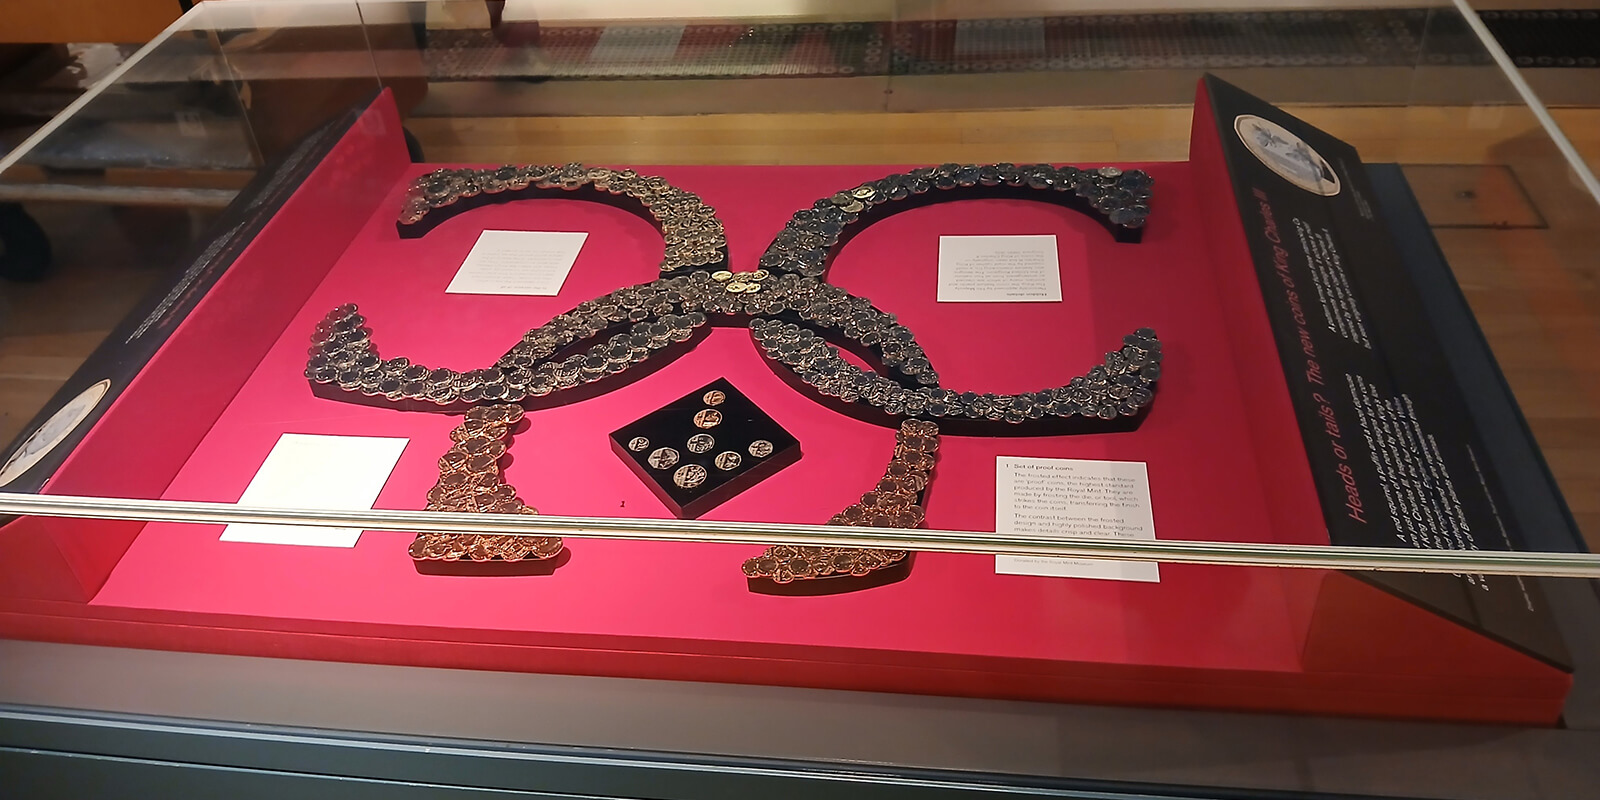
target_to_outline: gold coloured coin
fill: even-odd
[[[723,418],[722,413],[714,409],[704,409],[696,413],[693,419],[693,424],[697,427],[703,429],[710,429],[720,424]]]
[[[678,469],[673,476],[674,483],[683,488],[693,488],[702,484],[708,475],[705,468],[697,464],[688,464]]]
[[[748,450],[751,456],[758,458],[764,458],[772,454],[774,450],[774,445],[769,441],[763,439],[754,441],[749,445]]]
[[[648,448],[650,443],[647,437],[635,437],[628,442],[628,449],[635,452],[640,452]]]
[[[712,280],[719,282],[727,282],[733,277],[733,273],[726,270],[720,270],[712,273]]]
[[[718,454],[714,459],[714,464],[719,470],[730,471],[739,467],[742,462],[742,458],[737,452],[729,451],[725,451]]]
[[[725,393],[719,390],[713,390],[704,394],[702,398],[703,403],[708,406],[716,406],[721,404],[725,401],[726,397]]]
[[[715,447],[715,443],[714,438],[708,434],[701,433],[690,437],[687,442],[687,448],[691,453],[702,454],[708,452]]]
[[[676,450],[666,447],[655,449],[647,458],[647,463],[652,467],[658,469],[666,469],[671,467],[678,463],[680,455]]]

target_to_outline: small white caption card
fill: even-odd
[[[1001,456],[997,458],[996,532],[1066,540],[1074,538],[1116,538],[1134,540],[1155,540],[1146,464],[1135,462],[1034,458]],[[1159,564],[1147,562],[997,555],[996,568],[998,574],[1031,575],[1153,582],[1159,581]]]
[[[937,302],[1060,302],[1062,293],[1056,237],[1052,235],[998,235],[994,236],[940,236],[937,287]]]
[[[559,232],[484,230],[445,291],[454,294],[476,294],[554,296],[559,293],[587,237],[586,232]]]
[[[409,440],[400,438],[283,434],[241,496],[238,504],[246,506],[326,510],[370,510]],[[243,523],[229,524],[221,535],[222,541],[329,547],[354,547],[361,533],[360,529]]]

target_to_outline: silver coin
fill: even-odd
[[[645,437],[635,437],[629,441],[627,446],[631,451],[638,452],[642,451],[648,448],[650,444],[649,440]]]
[[[711,435],[702,433],[690,437],[687,442],[687,448],[691,453],[702,454],[708,452],[715,447],[715,440]]]
[[[769,441],[763,439],[754,441],[749,445],[748,450],[751,456],[758,458],[763,458],[771,455],[774,450],[774,445]]]
[[[673,478],[675,484],[683,488],[693,488],[702,484],[708,475],[705,468],[697,464],[690,464],[682,466],[674,473]]]
[[[667,469],[677,464],[680,458],[680,454],[674,449],[666,447],[656,449],[647,457],[647,463],[652,467],[658,469]]]
[[[742,462],[742,457],[737,452],[729,451],[725,451],[718,454],[714,459],[714,464],[719,470],[730,471],[738,468]]]

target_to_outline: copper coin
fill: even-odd
[[[742,458],[737,452],[729,451],[725,451],[718,454],[714,459],[714,464],[719,470],[730,471],[739,467],[742,462]]]
[[[748,447],[748,451],[751,456],[758,458],[763,458],[771,455],[774,450],[774,446],[770,441],[762,439],[752,442]]]
[[[678,463],[680,455],[676,450],[666,447],[656,449],[647,457],[647,463],[652,467],[658,469],[666,469],[671,467]]]
[[[904,486],[908,491],[913,492],[921,491],[926,485],[926,478],[923,474],[916,471],[903,461],[892,461],[887,469],[885,480],[894,480]]]
[[[628,449],[635,452],[641,452],[649,447],[649,439],[641,436],[632,438],[627,445]]]
[[[687,448],[691,453],[702,454],[708,452],[715,447],[715,441],[713,437],[708,434],[701,433],[690,437],[687,442]]]
[[[695,414],[693,421],[694,425],[702,429],[707,429],[712,428],[718,425],[722,422],[723,417],[721,412],[714,409],[703,409]]]
[[[708,406],[716,406],[722,404],[726,399],[726,394],[719,390],[712,390],[704,394],[702,398],[703,403]]]
[[[702,484],[708,475],[705,468],[697,464],[688,464],[678,469],[673,475],[674,483],[683,488],[693,488]]]

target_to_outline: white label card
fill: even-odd
[[[937,290],[937,302],[1061,302],[1062,294],[1056,236],[1052,235],[1005,235],[1001,236],[940,236]]]
[[[997,458],[996,532],[1023,534],[1036,538],[1117,538],[1133,540],[1155,540],[1155,536],[1146,464],[1137,462],[1034,458],[1001,456]],[[1159,564],[1146,562],[1001,555],[996,557],[996,573],[1154,582],[1159,581]]]
[[[326,510],[370,510],[409,440],[393,438],[283,434],[243,493],[238,504],[247,506]],[[361,533],[360,529],[244,523],[228,524],[221,536],[222,541],[330,547],[354,547]]]
[[[587,237],[586,232],[559,232],[484,230],[447,288],[445,293],[547,296],[558,295]]]

